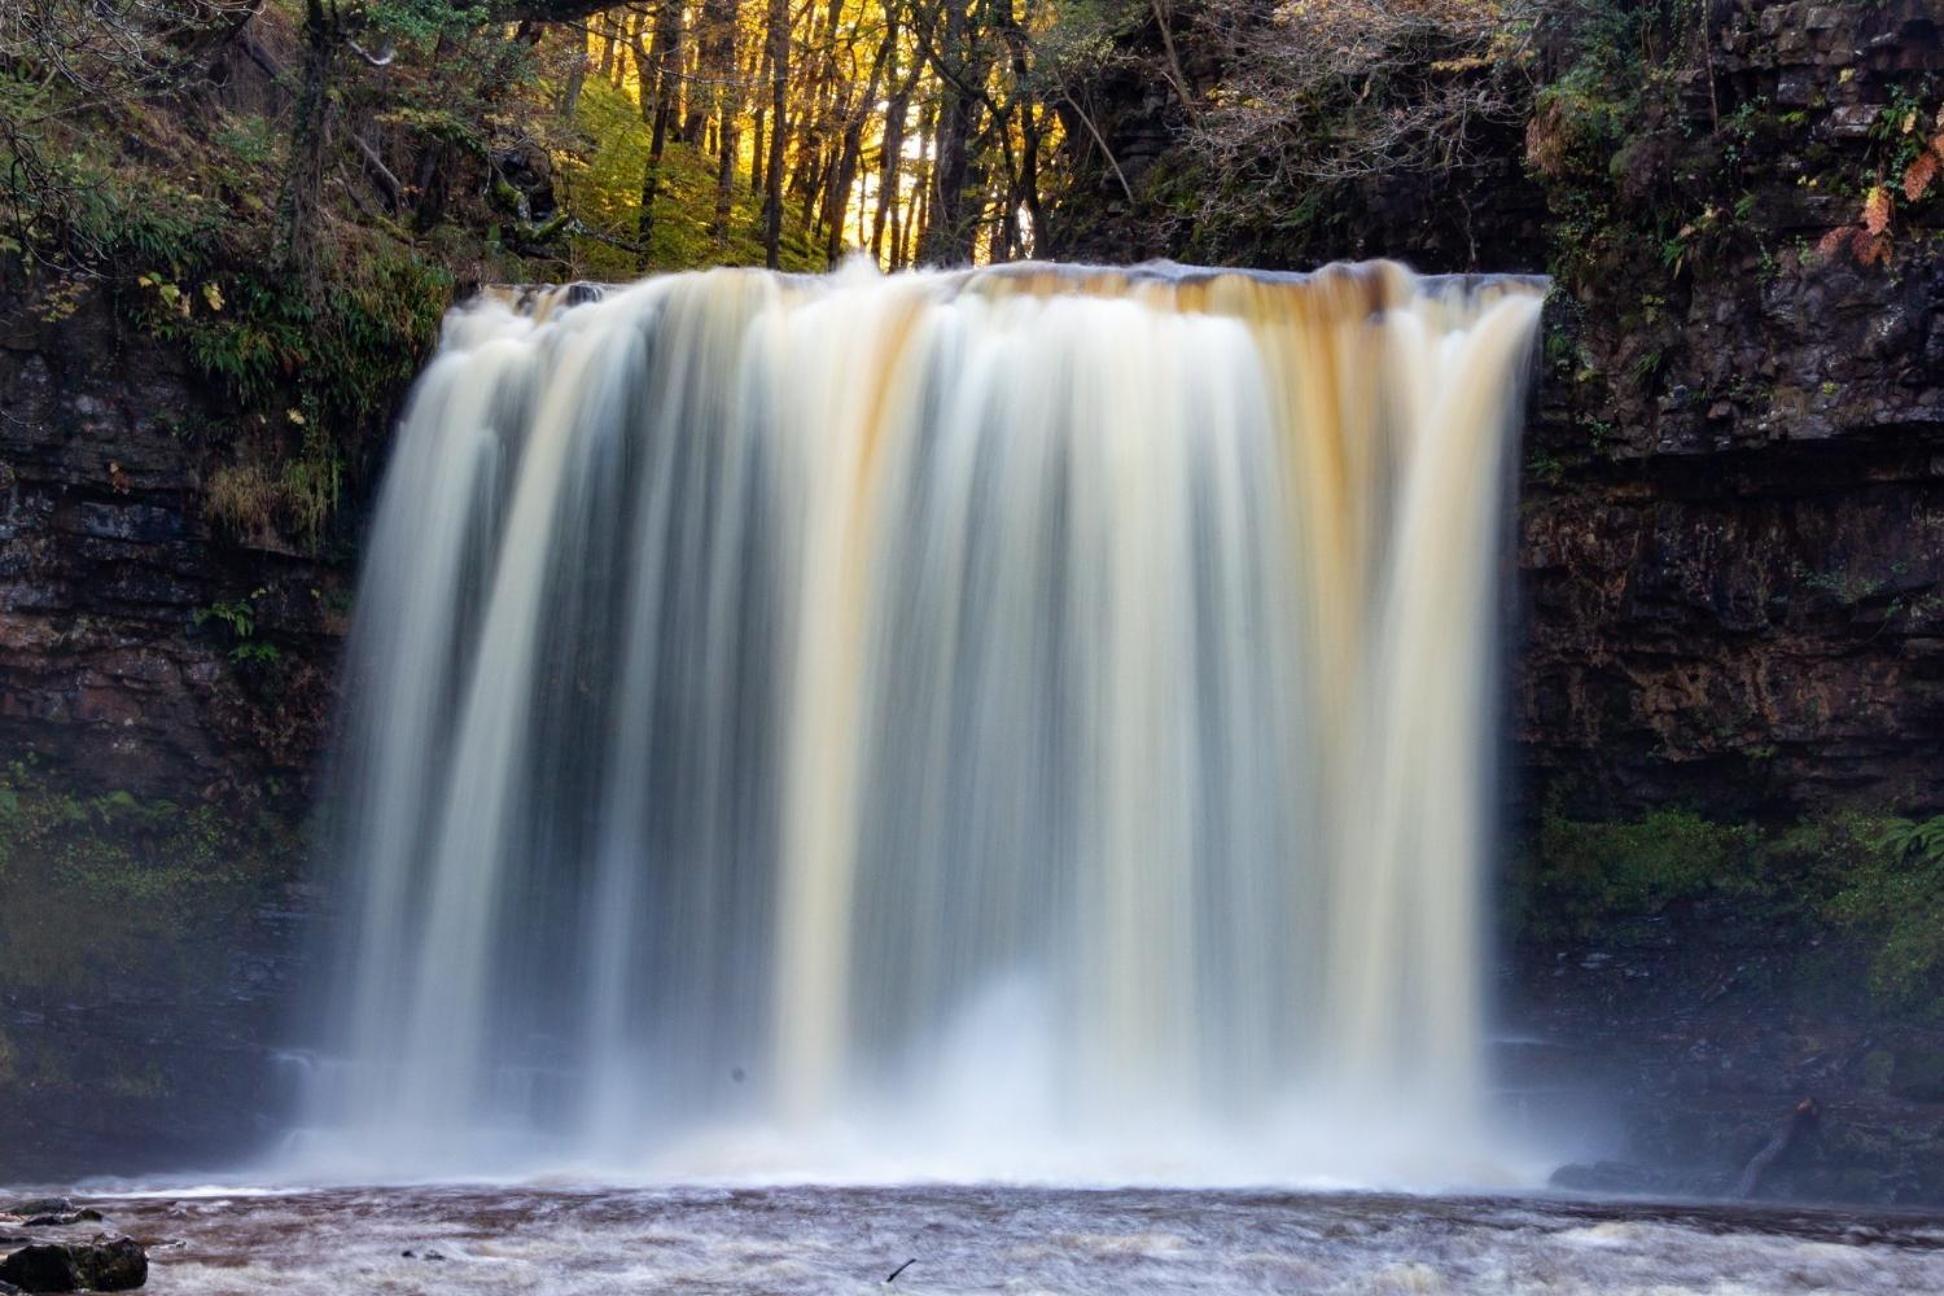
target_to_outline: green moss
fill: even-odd
[[[1587,935],[1615,917],[1658,914],[1670,905],[1715,893],[1744,894],[1760,886],[1753,829],[1712,823],[1688,811],[1666,809],[1626,822],[1579,822],[1552,810],[1543,817],[1535,847],[1516,881],[1524,931],[1535,936]]]
[[[1867,960],[1874,998],[1885,1007],[1930,1009],[1944,1001],[1944,817],[1919,822],[1851,810],[1821,815],[1782,827],[1714,822],[1688,810],[1664,809],[1622,822],[1573,819],[1554,808],[1543,816],[1536,833],[1514,863],[1505,891],[1515,940],[1599,939],[1630,922],[1721,900],[1741,923],[1763,928],[1778,938],[1799,937],[1806,952],[1819,939],[1834,938]]]
[[[17,762],[0,771],[0,949],[5,949],[7,983],[16,992],[86,998],[94,989],[137,980],[184,995],[223,974],[229,938],[246,912],[292,872],[297,850],[288,832],[268,819],[255,823],[211,807],[185,807],[120,791],[84,797],[68,793],[31,763]]]

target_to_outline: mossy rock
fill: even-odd
[[[1916,1102],[1944,1102],[1944,1048],[1921,1046],[1898,1050],[1888,1086],[1891,1093],[1897,1097]]]

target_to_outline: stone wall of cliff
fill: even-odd
[[[350,559],[255,546],[224,533],[209,514],[206,478],[237,413],[176,348],[131,325],[105,296],[86,297],[72,313],[0,280],[0,752],[59,771],[78,788],[231,805],[270,801],[295,816],[303,813],[330,726],[333,667],[349,608]]]
[[[1925,812],[1944,807],[1944,261],[1938,196],[1899,202],[1881,262],[1817,248],[1832,229],[1855,225],[1871,185],[1896,186],[1903,140],[1938,130],[1939,6],[1748,4],[1716,7],[1710,80],[1688,81],[1610,164],[1609,216],[1626,234],[1560,255],[1559,239],[1587,239],[1568,176],[1554,180],[1554,252],[1568,296],[1554,323],[1540,415],[1529,436],[1518,554],[1524,600],[1515,734],[1532,789],[1558,786],[1584,807],[1613,809],[1686,800],[1724,814],[1777,813],[1850,800]],[[1629,220],[1628,198],[1673,207],[1681,223]]]
[[[349,605],[350,557],[244,543],[210,518],[207,482],[239,417],[234,403],[103,294],[69,306],[0,273],[0,1183],[222,1163],[262,1144],[279,1099],[270,1046],[290,1032],[289,995],[313,903],[304,881],[305,830],[331,727],[335,666]]]

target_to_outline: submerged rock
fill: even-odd
[[[0,1215],[16,1216],[26,1218],[71,1213],[76,1209],[69,1198],[60,1196],[46,1196],[8,1200],[0,1199]]]

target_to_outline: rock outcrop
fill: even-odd
[[[239,415],[173,348],[130,326],[112,302],[91,294],[75,308],[37,298],[0,266],[0,948],[0,1184],[82,1172],[127,1172],[238,1154],[261,1139],[276,1088],[267,1048],[283,1017],[283,987],[300,949],[303,892],[291,884],[287,846],[268,877],[268,854],[224,855],[244,834],[227,826],[271,822],[288,839],[307,815],[331,714],[337,649],[348,609],[349,561],[250,546],[226,535],[209,519],[205,478],[210,442]]]
[[[1523,603],[1514,726],[1531,796],[1556,788],[1579,806],[1607,813],[1680,802],[1723,815],[1778,814],[1851,801],[1916,813],[1944,808],[1944,268],[1937,196],[1903,204],[1884,264],[1815,249],[1829,230],[1859,221],[1863,187],[1896,171],[1883,137],[1937,129],[1925,78],[1944,68],[1934,4],[1843,6],[1769,3],[1717,9],[1714,94],[1693,87],[1679,99],[1683,115],[1654,124],[1631,182],[1723,230],[1713,243],[1691,231],[1692,252],[1653,246],[1597,260],[1559,312],[1538,421],[1529,438],[1518,549]],[[1710,205],[1731,148],[1740,196]],[[1641,271],[1640,252],[1676,268]]]
[[[296,808],[314,773],[330,719],[332,670],[348,604],[348,564],[247,546],[221,535],[209,518],[204,478],[210,439],[234,427],[235,414],[177,349],[134,330],[100,294],[84,296],[77,309],[43,300],[0,274],[0,746],[13,760],[35,755],[88,791],[120,790],[180,800],[261,801],[267,788],[283,786]]]
[[[124,1291],[144,1287],[148,1273],[148,1259],[142,1245],[123,1235],[99,1234],[86,1241],[33,1241],[0,1257],[0,1280],[22,1292],[53,1293],[84,1291]]]

